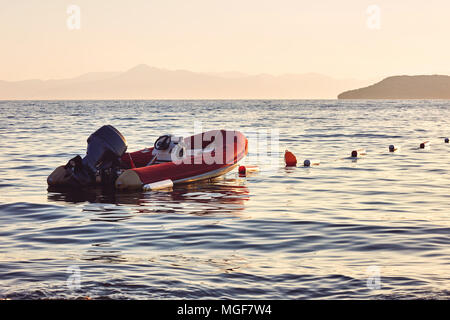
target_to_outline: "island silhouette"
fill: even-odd
[[[450,99],[450,76],[444,75],[425,75],[409,76],[403,75],[401,76],[394,76],[386,78],[379,82],[370,86],[344,92],[338,95],[338,99]]]

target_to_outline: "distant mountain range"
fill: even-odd
[[[450,76],[442,75],[421,75],[419,76],[397,76],[389,77],[373,85],[359,89],[344,92],[338,95],[338,99],[450,99]]]
[[[72,79],[49,80],[0,81],[0,100],[62,99],[159,99],[320,99],[333,99],[341,92],[346,89],[368,85],[371,82],[351,79],[336,79],[326,76],[312,73],[304,74],[288,74],[277,76],[267,74],[251,75],[235,72],[213,73],[201,73],[182,70],[169,70],[156,68],[145,65],[139,65],[125,72],[88,73]]]

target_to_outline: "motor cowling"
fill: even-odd
[[[111,125],[105,125],[92,134],[87,140],[88,146],[86,155],[83,159],[82,164],[94,173],[99,169],[104,169],[112,166],[113,161],[114,162],[124,154],[127,149],[127,142],[120,132]]]
[[[114,183],[117,176],[117,172],[120,167],[120,158],[125,152],[127,148],[127,142],[121,133],[111,125],[105,125],[90,135],[87,141],[88,145],[86,154],[84,158],[77,156],[71,159],[67,164],[56,169],[47,179],[48,184],[52,186],[85,186],[97,184],[109,185]]]

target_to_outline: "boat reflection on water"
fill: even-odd
[[[220,214],[230,214],[234,215],[245,208],[245,202],[250,199],[248,188],[243,184],[245,180],[232,177],[224,177],[212,180],[182,185],[176,185],[173,189],[164,191],[138,192],[117,192],[112,189],[95,188],[75,190],[49,188],[47,197],[50,202],[64,202],[72,204],[87,203],[83,211],[92,211],[108,213],[116,212],[120,211],[128,215],[132,212],[137,213],[187,213],[197,215]]]
[[[48,201],[62,203],[79,209],[86,218],[80,228],[96,231],[87,233],[85,240],[90,238],[90,245],[82,252],[80,259],[84,262],[110,266],[116,264],[130,264],[137,263],[166,269],[177,270],[181,266],[194,269],[200,265],[205,270],[221,273],[230,273],[245,267],[248,263],[247,259],[235,253],[221,255],[219,250],[214,257],[193,255],[188,252],[165,249],[167,245],[184,247],[190,242],[195,243],[205,238],[205,230],[209,230],[208,235],[219,237],[223,231],[208,226],[215,225],[223,218],[243,219],[246,202],[250,199],[249,190],[245,185],[245,180],[232,175],[208,181],[174,186],[173,190],[145,192],[116,192],[110,189],[60,190],[48,189]],[[120,246],[125,240],[125,244],[132,242],[136,252],[129,248],[125,250]],[[117,233],[116,225],[126,221],[130,228],[121,226],[121,232]],[[184,225],[195,224],[195,228],[184,229]],[[154,247],[150,248],[149,243]],[[144,250],[139,246],[144,246]]]
[[[73,189],[61,187],[49,187],[47,197],[50,202],[65,202],[74,204],[86,202],[93,203],[127,204],[135,205],[139,203],[142,192],[124,193],[116,193],[114,189],[97,187],[77,189]]]

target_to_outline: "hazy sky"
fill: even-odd
[[[157,67],[172,69],[184,69],[204,72],[239,71],[253,74],[260,73],[276,74],[317,72],[340,78],[372,79],[395,74],[450,74],[450,0],[314,0],[127,0],[67,0],[0,0],[0,80],[42,79],[72,77],[90,71],[122,71],[142,63]],[[67,7],[72,3],[81,8],[80,30],[70,30],[67,26]],[[367,21],[375,16],[366,13],[369,5],[377,5],[381,10],[380,30],[368,28]]]

